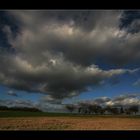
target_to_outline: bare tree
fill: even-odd
[[[130,106],[129,109],[131,113],[135,113],[136,114],[139,110],[139,106],[135,105],[134,106]]]
[[[81,113],[85,114],[89,113],[88,105],[89,106],[87,103],[79,103],[78,107],[79,105],[79,109],[78,112]]]
[[[69,104],[65,106],[67,110],[68,110],[72,113],[75,109],[75,106],[71,104]]]
[[[122,106],[120,109],[120,113],[123,114],[124,112],[124,110]]]

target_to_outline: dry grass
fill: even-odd
[[[100,117],[90,118],[72,117],[27,117],[21,118],[0,118],[0,130],[140,130],[140,119],[136,118],[106,118]]]

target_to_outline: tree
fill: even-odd
[[[112,109],[111,107],[111,113],[114,114],[118,114],[119,112],[119,111],[117,107],[113,107]]]
[[[72,113],[74,111],[75,107],[74,105],[70,104],[65,106],[67,110],[68,110]]]
[[[104,114],[106,110],[103,108],[100,109],[100,114],[104,115],[102,114]]]
[[[98,105],[94,105],[94,112],[97,114],[101,114],[102,107]]]
[[[42,111],[36,108],[26,107],[15,107],[17,106],[13,107],[1,106],[0,105],[0,110],[4,110],[17,111],[23,111],[36,112],[42,112]]]
[[[8,110],[8,107],[4,106],[0,106],[0,110]]]
[[[132,114],[131,113],[130,109],[129,108],[125,108],[127,109],[124,109],[124,112],[128,115]]]
[[[82,109],[80,106],[78,109],[78,113],[81,113]]]
[[[104,113],[104,111],[101,106],[94,104],[90,104],[89,106],[88,104],[88,109],[89,113],[102,114]]]
[[[135,113],[136,114],[139,110],[139,106],[135,105],[130,107],[129,108],[129,109],[131,113]]]
[[[120,109],[120,113],[123,114],[124,112],[124,110],[122,106]]]
[[[112,114],[118,114],[119,112],[118,108],[116,107],[111,106],[108,106],[104,109],[107,111]]]
[[[94,113],[95,113],[95,106],[90,104],[89,106],[88,104],[88,108],[89,114]]]
[[[113,113],[111,111],[111,107],[110,106],[106,106],[105,108],[105,112],[106,111],[109,113]]]
[[[87,103],[79,103],[78,107],[79,105],[79,108],[78,112],[80,113],[87,114],[89,114],[90,113],[89,108],[88,110],[89,104]]]

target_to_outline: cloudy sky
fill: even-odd
[[[95,102],[100,101],[106,102],[106,104],[118,104],[118,100],[120,104],[140,104],[139,98],[140,88],[140,11],[107,10],[27,10],[9,10],[7,11],[0,11],[0,104],[10,106],[14,105],[19,106],[38,106],[43,109],[48,108],[56,108],[61,109],[61,104],[74,103],[80,101],[85,101],[89,100]]]

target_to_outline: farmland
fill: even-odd
[[[134,116],[120,115],[114,116],[116,115],[82,115],[74,114],[58,113],[54,113],[34,112],[14,111],[1,111],[0,114],[0,130],[140,130],[140,116]]]

